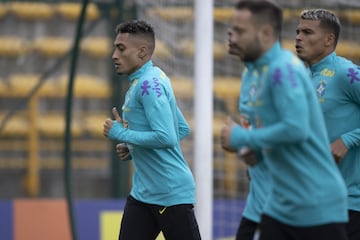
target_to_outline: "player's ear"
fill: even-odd
[[[326,38],[326,40],[325,45],[328,46],[334,45],[335,39],[335,35],[333,33],[329,33]]]
[[[140,59],[144,59],[147,55],[148,54],[148,50],[147,46],[144,45],[139,48],[138,56]]]

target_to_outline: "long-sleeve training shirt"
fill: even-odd
[[[267,166],[271,175],[271,191],[266,202],[264,209],[265,214],[285,224],[292,226],[311,226],[336,222],[344,222],[348,220],[347,211],[346,186],[330,152],[329,142],[321,110],[310,79],[302,62],[292,53],[281,48],[279,41],[262,56],[253,63],[247,63],[259,72],[251,94],[250,105],[255,115],[256,126],[250,131],[246,130],[239,126],[233,128],[230,138],[230,146],[236,148],[246,146],[252,149],[261,149]]]
[[[127,143],[132,157],[134,167],[132,188],[130,194],[136,199],[142,202],[164,206],[170,206],[178,204],[191,204],[195,203],[195,185],[192,173],[187,163],[184,159],[180,146],[180,140],[190,134],[190,128],[183,115],[177,106],[176,101],[170,81],[164,72],[149,61],[128,77],[131,85],[127,92],[123,107],[123,125],[115,122],[109,133],[109,138],[122,142]]]
[[[317,96],[321,106],[325,121],[327,130],[331,143],[337,139],[341,138],[345,145],[349,149],[347,153],[338,165],[347,186],[348,193],[349,209],[353,210],[360,211],[360,67],[355,65],[350,61],[342,57],[338,56],[333,52],[316,64],[312,65],[310,68],[313,85],[316,90]]]
[[[253,166],[248,167],[248,170],[250,178],[249,186],[249,190],[244,210],[242,214],[246,218],[258,223],[260,222],[261,217],[266,200],[269,193],[270,187],[271,178],[266,166],[265,162],[262,158],[262,155],[260,151],[257,151],[257,164]],[[254,113],[250,110],[252,110],[251,104],[250,97],[253,91],[254,84],[257,84],[252,80],[256,80],[258,75],[257,70],[250,65],[249,68],[246,67],[242,75],[242,79],[239,102],[239,109],[241,116],[242,121],[249,131],[253,129],[256,124]]]

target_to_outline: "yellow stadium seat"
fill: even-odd
[[[42,38],[36,39],[33,44],[33,49],[43,55],[49,57],[58,57],[62,56],[71,49],[71,39],[69,39],[62,37],[44,37]]]
[[[163,58],[170,58],[172,55],[170,48],[168,47],[164,41],[157,39],[156,42],[156,47],[154,53],[154,57]]]
[[[214,78],[214,82],[213,86],[215,95],[216,95],[221,98],[238,98],[238,97],[240,93],[241,81],[239,77],[218,76],[217,76]]]
[[[112,48],[112,40],[107,37],[86,37],[82,42],[80,46],[81,50],[90,55],[91,56],[101,58],[107,57],[111,54]]]
[[[195,45],[193,40],[189,39],[184,39],[179,42],[179,48],[180,52],[190,57],[193,57],[195,52]],[[226,43],[222,43],[218,42],[215,41],[213,44],[213,51],[214,57],[215,59],[219,59],[223,58],[228,55],[227,51],[227,47]]]
[[[235,77],[221,76],[216,76],[214,79],[213,90],[214,88],[214,95],[218,97],[224,101],[229,111],[233,112],[234,113],[238,112],[238,100],[240,93],[241,82],[240,78]]]
[[[44,19],[49,19],[53,17],[54,15],[54,9],[52,4],[41,3],[33,2],[11,2],[13,3],[9,3],[9,12],[20,18],[27,20]]]
[[[83,74],[80,74],[75,77],[74,82],[74,95],[80,97],[91,97],[106,98],[111,96],[111,91],[109,86],[107,82],[106,81],[95,76]],[[59,91],[63,93],[65,93],[67,89],[68,85],[69,77],[68,75],[61,75],[57,81],[57,86],[59,87]]]
[[[339,17],[342,17],[351,24],[360,24],[360,9],[350,9],[346,10],[343,10],[339,11]]]
[[[25,54],[30,50],[30,46],[22,39],[18,37],[14,36],[4,36],[0,37],[0,56],[9,57],[17,57],[21,55]]]
[[[235,10],[231,7],[228,7],[224,8],[214,8],[214,19],[215,21],[224,22],[228,23],[230,21],[234,11]]]
[[[103,125],[106,119],[108,118],[112,118],[112,116],[111,115],[107,115],[103,113],[99,113],[95,115],[94,113],[91,113],[91,115],[85,115],[83,116],[84,122],[84,128],[87,133],[94,137],[103,137],[105,141],[105,139],[103,133]]]
[[[40,75],[36,74],[14,74],[9,77],[9,92],[13,95],[24,96],[30,93],[32,90],[38,83],[40,79]],[[51,94],[55,91],[54,86],[51,80],[48,80],[42,84],[39,90],[39,94],[47,95]]]
[[[0,18],[4,17],[8,12],[8,5],[1,3],[0,4]]]
[[[296,53],[295,44],[295,37],[292,41],[291,39],[286,39],[282,40],[282,47],[288,50],[294,52],[292,53]]]
[[[27,135],[29,130],[28,123],[28,117],[24,114],[17,114],[19,115],[12,116],[7,122],[4,128],[0,133],[0,136],[11,137],[23,137]],[[3,119],[4,121],[5,114],[0,114],[0,122],[2,123]]]
[[[51,113],[53,114],[39,115],[38,117],[37,126],[38,124],[39,133],[44,136],[49,137],[60,137],[64,136],[65,126],[65,115],[61,114],[57,114]],[[76,137],[80,136],[83,132],[82,125],[77,121],[73,120],[71,124],[72,126],[71,132],[72,136]]]
[[[339,42],[336,49],[336,53],[341,56],[351,59],[360,59],[360,47],[358,42],[350,41],[339,41]]]
[[[5,81],[4,79],[0,79],[0,95],[3,95],[7,93],[9,89],[8,90],[8,85]]]
[[[63,17],[70,20],[77,20],[81,12],[82,4],[80,3],[72,3],[67,2],[63,3],[59,3],[55,8],[58,14],[59,14]],[[94,20],[99,18],[100,14],[100,12],[96,4],[91,3],[87,5],[86,19],[89,20]]]
[[[148,14],[153,17],[157,16],[167,21],[192,21],[193,17],[193,9],[189,7],[163,7],[161,8],[152,8],[148,10]]]
[[[188,99],[193,97],[194,93],[194,83],[192,79],[181,77],[174,76],[174,77],[169,78],[171,79],[171,82],[176,98],[181,98]]]

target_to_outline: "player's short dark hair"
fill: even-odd
[[[320,27],[326,29],[335,35],[335,47],[337,43],[340,35],[340,31],[341,27],[340,21],[336,15],[330,11],[325,9],[312,9],[310,10],[306,10],[302,11],[300,18],[304,20],[309,20],[320,21]]]
[[[148,23],[142,20],[129,20],[129,21],[121,23],[117,25],[115,30],[116,34],[124,33],[128,33],[134,35],[142,37],[148,40],[151,53],[154,51],[155,45],[155,33],[153,27]]]
[[[277,36],[280,37],[282,29],[283,12],[281,8],[276,4],[275,3],[268,0],[241,0],[235,5],[235,9],[238,10],[246,9],[248,10],[254,15],[254,19],[255,19],[261,23],[270,23],[275,31],[274,31]]]

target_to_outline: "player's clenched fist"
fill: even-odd
[[[129,149],[125,143],[120,143],[116,145],[116,152],[120,160],[124,161],[129,160],[131,159],[131,155],[130,154]]]
[[[221,131],[221,144],[223,149],[227,151],[234,152],[236,152],[236,149],[231,148],[230,145],[230,137],[232,129],[235,124],[233,120],[230,117],[226,119],[225,126],[224,126]]]

